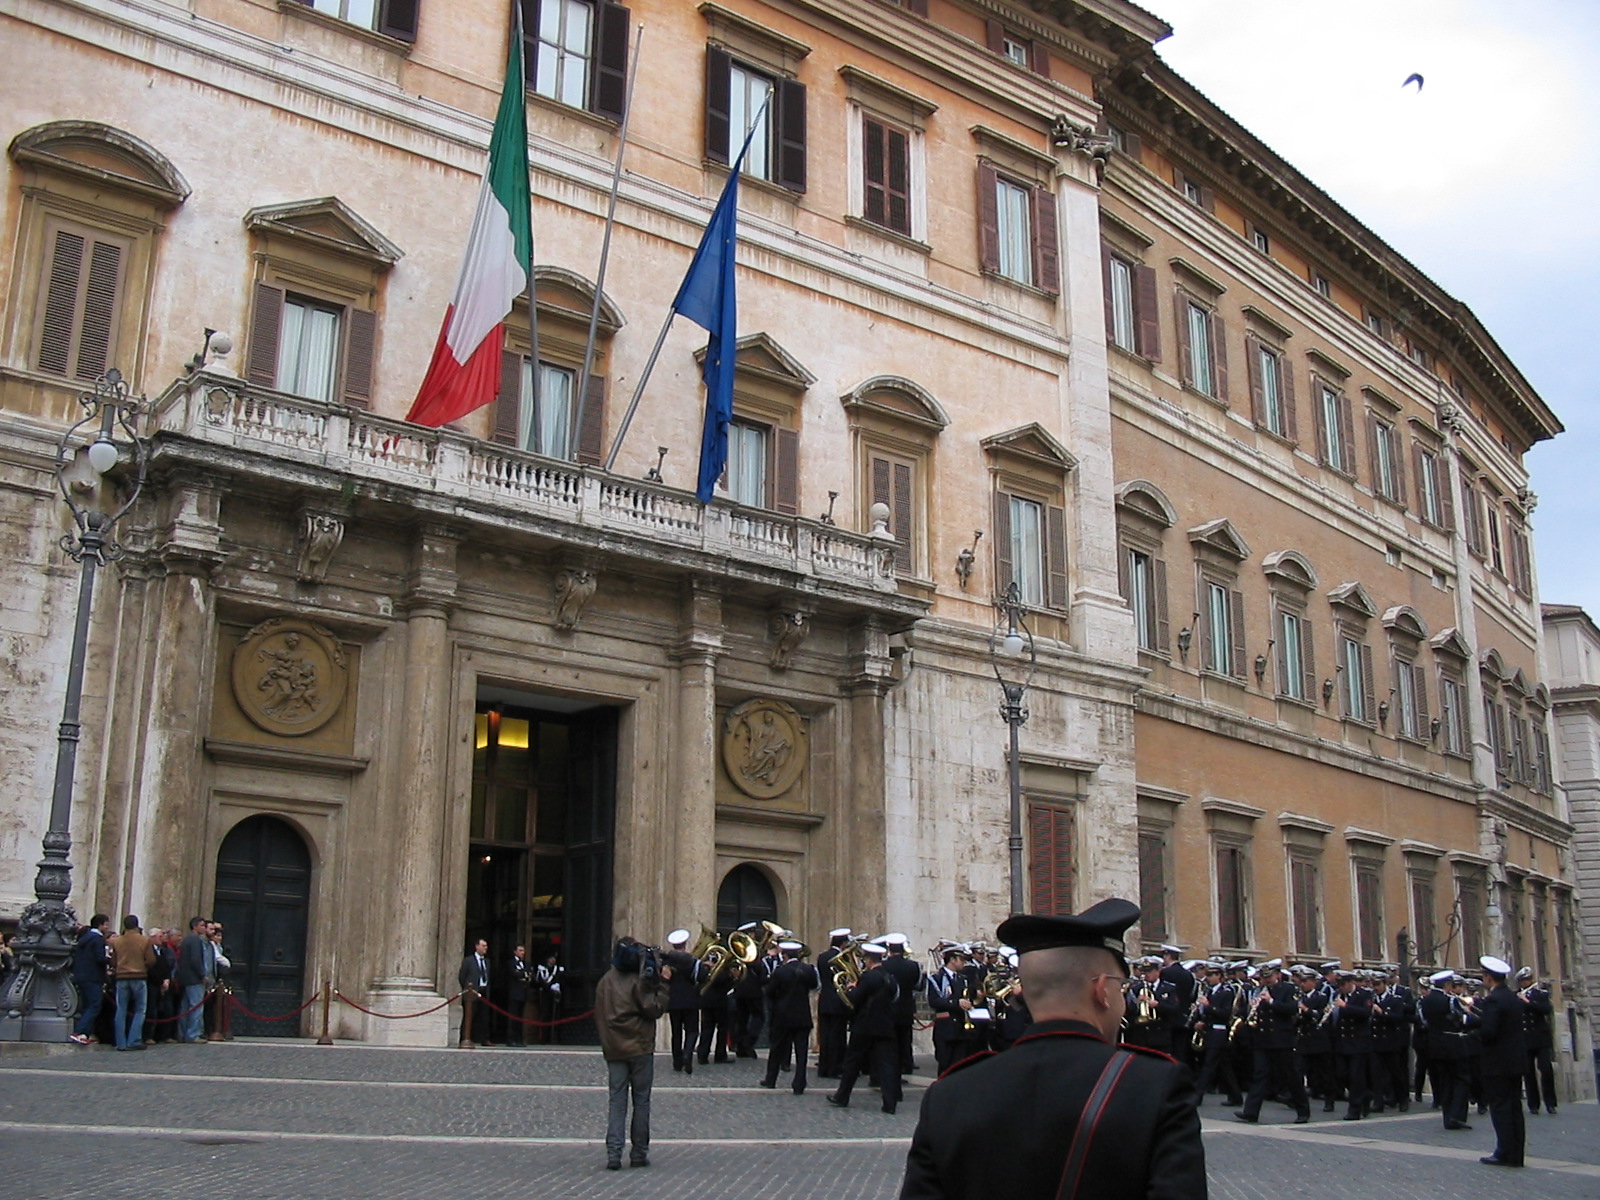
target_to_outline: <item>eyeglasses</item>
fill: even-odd
[[[1128,992],[1135,982],[1130,977],[1119,976],[1109,973],[1102,973],[1091,977],[1091,982],[1098,979],[1114,980],[1117,984],[1118,990],[1124,993]]]

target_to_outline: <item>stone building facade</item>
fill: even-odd
[[[76,905],[179,923],[195,910],[225,912],[254,1008],[284,1011],[326,979],[378,1011],[412,1011],[449,992],[467,939],[560,945],[581,996],[610,936],[771,916],[817,944],[829,925],[906,929],[916,945],[988,931],[1009,907],[1006,739],[991,658],[996,594],[1016,582],[1038,647],[1020,759],[1031,906],[1070,908],[1107,894],[1143,895],[1147,937],[1218,951],[1312,950],[1277,919],[1284,864],[1325,843],[1318,952],[1385,959],[1402,924],[1443,958],[1453,911],[1490,947],[1489,903],[1570,904],[1563,823],[1534,768],[1532,723],[1502,787],[1482,716],[1489,692],[1526,723],[1541,711],[1520,452],[1560,426],[1465,311],[1158,63],[1162,22],[1122,0],[1022,4],[993,0],[525,0],[537,287],[511,319],[498,402],[441,431],[404,423],[454,280],[496,103],[510,17],[505,1],[17,0],[0,17],[10,47],[0,363],[8,687],[0,751],[20,785],[0,816],[0,912],[27,903],[72,604],[49,466],[79,389],[112,364],[153,398],[151,479],[94,616],[87,730],[74,817]],[[679,321],[611,471],[603,465],[743,128],[768,104],[741,195],[739,376],[729,472],[710,506],[693,502],[704,333]],[[1228,391],[1221,345],[1236,355],[1247,345],[1291,353],[1303,407],[1314,376],[1397,432],[1390,460],[1425,442],[1436,463],[1432,523],[1416,521],[1409,492],[1378,501],[1359,457],[1330,475],[1301,441],[1255,429],[1239,362]],[[1313,697],[1333,671],[1335,620],[1419,669],[1407,717],[1354,689],[1361,715],[1277,691],[1268,597],[1292,598],[1319,640]],[[1239,637],[1217,638],[1188,617],[1190,572],[1240,606]],[[1429,341],[1408,359],[1352,304],[1388,279],[1386,319]],[[341,1034],[440,1041],[444,1021],[395,1027],[343,1010]],[[629,125],[608,278],[595,279],[623,116]],[[1359,955],[1342,881],[1348,853],[1354,892],[1387,906]],[[1429,730],[1441,671],[1461,688],[1447,754]],[[1250,913],[1221,912],[1213,873],[1224,860]],[[1184,330],[1218,345],[1204,380]],[[1434,931],[1404,912],[1425,893]]]

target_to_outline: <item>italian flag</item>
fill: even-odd
[[[499,384],[505,321],[516,298],[530,286],[532,249],[530,181],[524,88],[523,39],[519,20],[513,24],[507,74],[489,148],[489,158],[454,299],[447,312],[429,368],[407,420],[437,428],[493,401]]]

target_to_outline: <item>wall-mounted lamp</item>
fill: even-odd
[[[1335,688],[1335,683],[1334,678],[1330,677],[1325,679],[1322,688],[1322,694],[1325,707],[1331,703]]]
[[[1440,718],[1435,717],[1430,720],[1430,740],[1437,740],[1442,727]]]
[[[658,446],[658,462],[648,470],[645,477],[647,481],[659,483],[664,481],[662,467],[669,448],[664,446]]]
[[[976,557],[976,548],[983,535],[983,530],[975,530],[973,543],[970,547],[962,549],[958,554],[955,570],[962,590],[966,590],[975,565]]]
[[[1259,687],[1263,683],[1268,664],[1268,658],[1266,654],[1258,654],[1254,660],[1254,675]]]
[[[1187,655],[1191,646],[1193,637],[1193,627],[1183,627],[1176,636],[1181,659],[1186,663]]]
[[[1396,693],[1396,689],[1391,687],[1387,697],[1378,704],[1377,714],[1380,727],[1386,727],[1387,720],[1392,708],[1392,700]]]
[[[830,489],[828,494],[829,498],[829,504],[827,510],[820,516],[819,520],[823,523],[829,525],[835,525],[833,514],[834,509],[839,492]]]

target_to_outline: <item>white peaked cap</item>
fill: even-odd
[[[803,948],[803,944],[795,941],[785,940],[777,943],[777,948],[783,951],[797,951]]]
[[[688,930],[684,929],[678,929],[671,932],[667,935],[667,943],[674,945],[680,945],[688,942],[690,935]]]
[[[908,939],[907,934],[896,932],[885,935],[882,940],[886,946],[902,946],[908,944]]]
[[[841,927],[830,931],[828,935],[829,939],[840,937],[849,937],[852,933],[851,929],[847,927]]]
[[[880,943],[876,942],[866,942],[860,947],[863,952],[871,956],[880,957],[884,956],[887,952],[887,947]]]
[[[1512,972],[1512,966],[1502,959],[1494,956],[1482,956],[1479,960],[1480,966],[1487,971],[1502,976],[1509,976]]]

